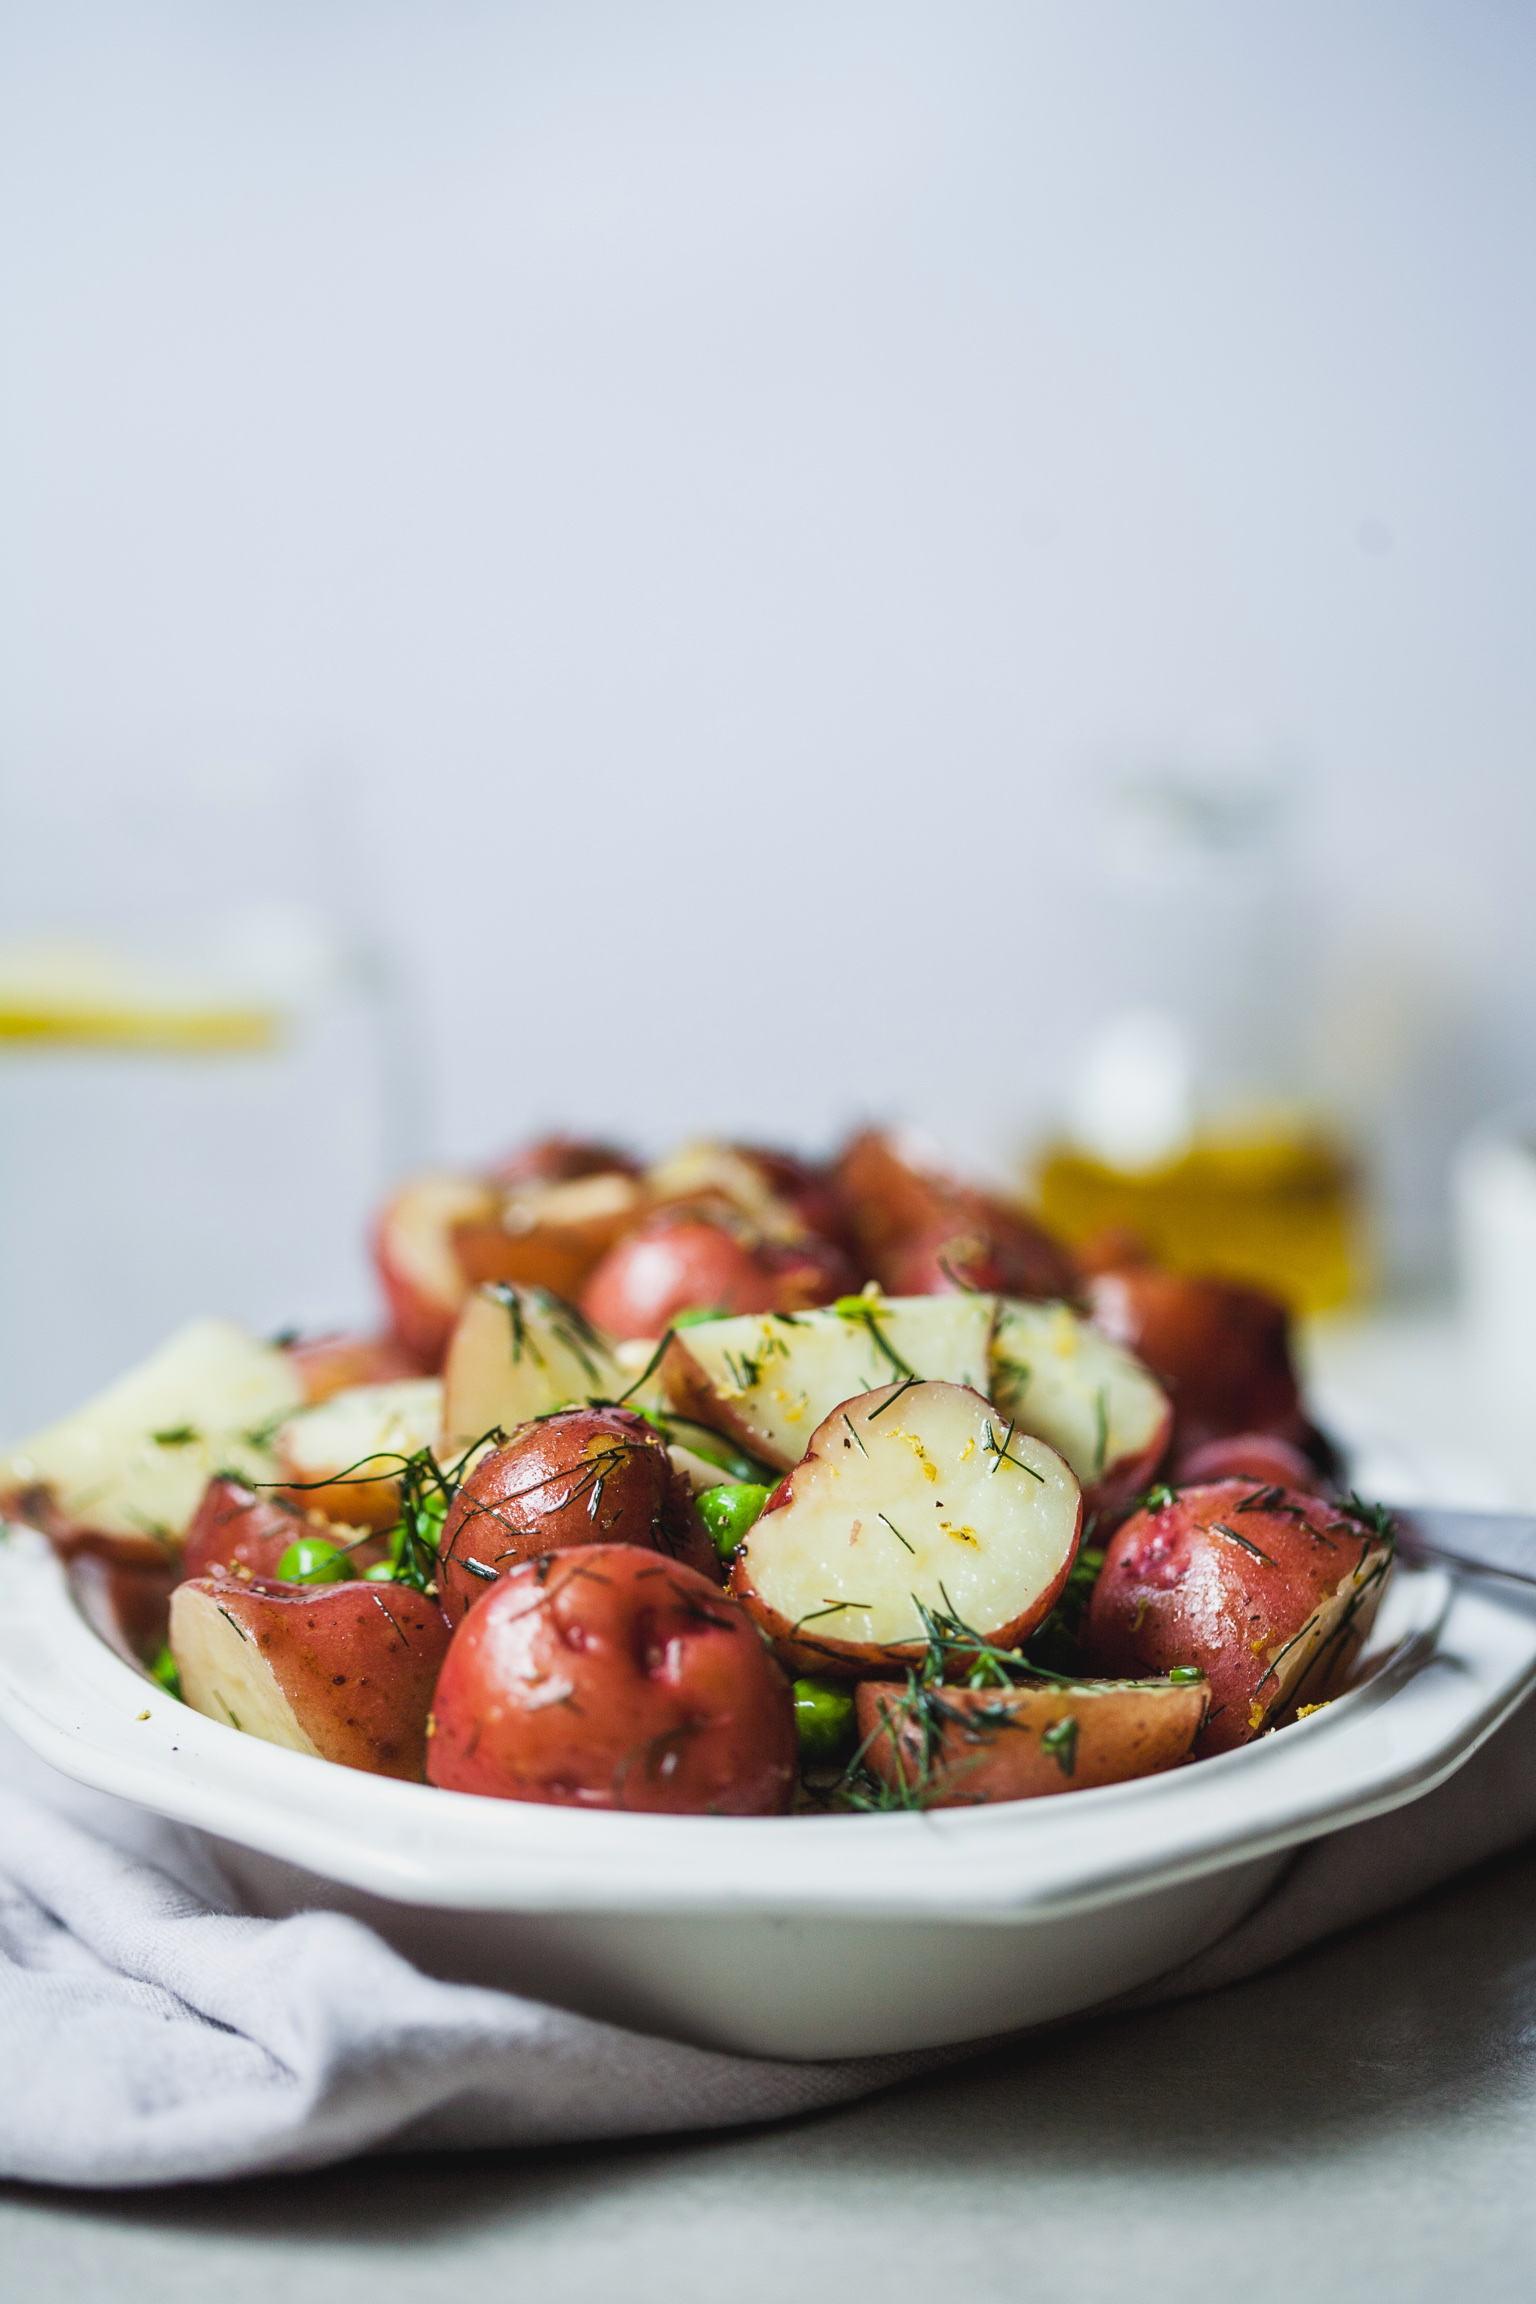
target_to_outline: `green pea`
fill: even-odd
[[[301,1537],[288,1547],[279,1561],[277,1575],[280,1581],[307,1583],[326,1583],[352,1580],[354,1571],[348,1557],[334,1542],[322,1537]]]
[[[719,1485],[699,1493],[695,1501],[711,1537],[718,1557],[729,1564],[772,1492],[767,1486],[753,1482],[736,1482]]]
[[[178,1699],[182,1694],[179,1670],[169,1645],[163,1643],[148,1668],[151,1676],[163,1689]]]
[[[855,1720],[854,1694],[849,1684],[809,1677],[796,1680],[793,1685],[794,1709],[802,1759],[813,1762],[831,1762],[841,1757],[853,1740]]]
[[[391,1583],[396,1581],[395,1565],[387,1560],[375,1564],[364,1571],[361,1580],[377,1583]]]

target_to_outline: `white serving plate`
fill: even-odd
[[[1206,1947],[1254,1906],[1299,1844],[1420,1797],[1461,1765],[1536,1684],[1536,1608],[1445,1572],[1399,1570],[1388,1592],[1362,1684],[1311,1719],[1236,1752],[1152,1779],[1031,1802],[918,1814],[732,1819],[599,1814],[484,1799],[358,1773],[256,1741],[173,1702],[88,1626],[47,1543],[19,1528],[0,1538],[0,1716],[38,1756],[67,1775],[204,1833],[252,1910],[281,1913],[322,1905],[358,1913],[430,1973],[497,1985],[681,2040],[760,2054],[812,2058],[903,2050],[979,2038],[1081,2010],[1146,1981]]]

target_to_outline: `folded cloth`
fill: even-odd
[[[239,1915],[198,1837],[66,1784],[5,1738],[0,1771],[14,1788],[0,1794],[0,2175],[79,2187],[146,2186],[323,2166],[365,2151],[528,2145],[660,2134],[777,2119],[847,2101],[973,2050],[795,2064],[705,2051],[625,2030],[510,1994],[427,1978],[357,1920],[318,1911],[278,1921]],[[1119,2011],[1232,1984],[1341,1929],[1380,1914],[1536,1832],[1536,1704],[1528,1704],[1447,1783],[1418,1803],[1308,1846],[1255,1912],[1196,1960],[1112,2005]]]

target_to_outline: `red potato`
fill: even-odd
[[[848,1252],[846,1217],[828,1172],[786,1153],[752,1145],[705,1140],[688,1144],[651,1168],[646,1175],[647,1190],[657,1206],[683,1205],[698,1214],[723,1213],[744,1221],[764,1240],[793,1245],[813,1234]]]
[[[399,1382],[359,1386],[295,1414],[280,1427],[275,1440],[279,1471],[294,1502],[352,1527],[387,1531],[399,1518],[399,1482],[404,1460],[435,1444],[441,1427],[443,1387],[439,1379],[418,1377]]]
[[[170,1643],[186,1701],[193,1709],[260,1739],[368,1772],[418,1781],[422,1777],[429,1708],[449,1643],[448,1621],[432,1600],[406,1587],[359,1582],[316,1587],[240,1582],[217,1574],[180,1585],[171,1598]]]
[[[306,1512],[296,1504],[269,1491],[260,1492],[230,1476],[221,1475],[210,1481],[187,1534],[181,1565],[182,1580],[204,1578],[222,1568],[242,1579],[276,1577],[284,1554],[292,1544],[304,1537],[321,1536],[343,1545],[352,1542],[356,1530],[335,1524],[316,1511]],[[384,1547],[376,1541],[360,1544],[352,1554],[359,1572],[383,1557]]]
[[[456,1624],[496,1581],[525,1560],[571,1547],[618,1543],[655,1550],[686,1561],[713,1578],[714,1556],[687,1489],[658,1433],[641,1417],[621,1407],[573,1407],[528,1425],[477,1463],[449,1508],[439,1549],[439,1594],[449,1619]]]
[[[923,1808],[970,1805],[1046,1796],[1144,1777],[1177,1766],[1188,1758],[1205,1716],[1210,1691],[1203,1681],[1182,1684],[1162,1679],[1062,1687],[1039,1682],[1009,1687],[927,1687],[913,1693],[906,1682],[860,1682],[855,1701],[863,1767],[889,1788],[902,1790]]]
[[[599,1174],[620,1174],[637,1178],[641,1173],[638,1163],[624,1149],[590,1140],[553,1136],[537,1140],[503,1157],[491,1170],[491,1182],[506,1188],[567,1183]]]
[[[1087,1286],[1094,1324],[1148,1366],[1167,1387],[1175,1410],[1172,1446],[1175,1458],[1209,1440],[1237,1433],[1269,1432],[1301,1444],[1308,1431],[1290,1351],[1289,1317],[1284,1304],[1259,1289],[1213,1277],[1171,1273],[1151,1264],[1139,1263],[1096,1275]]]
[[[735,1313],[792,1312],[831,1301],[853,1285],[853,1270],[833,1244],[809,1236],[798,1244],[750,1243],[722,1223],[664,1215],[621,1242],[597,1265],[580,1298],[586,1317],[618,1339],[659,1336],[681,1311],[709,1307]]]
[[[1208,1441],[1191,1448],[1173,1462],[1169,1475],[1172,1486],[1200,1485],[1223,1479],[1240,1478],[1244,1481],[1327,1495],[1328,1484],[1299,1447],[1275,1434],[1246,1432]]]
[[[844,1403],[813,1432],[804,1458],[773,1492],[734,1559],[731,1587],[772,1642],[781,1661],[795,1671],[858,1679],[922,1659],[928,1643],[921,1608],[948,1614],[997,1647],[1014,1648],[1046,1615],[1065,1582],[1077,1549],[1082,1517],[1081,1490],[1066,1464],[1044,1443],[1018,1432],[1007,1440],[1005,1419],[981,1395],[957,1384],[930,1381],[887,1386]]]
[[[741,1159],[753,1166],[779,1202],[790,1209],[806,1231],[828,1240],[848,1254],[852,1249],[848,1218],[828,1168],[774,1148],[741,1144],[731,1147]]]
[[[501,1282],[540,1287],[573,1299],[601,1258],[641,1219],[648,1205],[643,1185],[624,1173],[598,1173],[563,1182],[524,1185],[508,1192],[496,1217],[456,1226],[453,1236],[454,1255],[472,1284]]]
[[[964,1286],[1029,1298],[1075,1298],[1079,1289],[1078,1273],[1069,1253],[1026,1213],[933,1168],[908,1142],[871,1130],[855,1137],[842,1153],[834,1172],[838,1195],[847,1211],[859,1258],[892,1296],[937,1293]]]
[[[470,1283],[454,1250],[454,1235],[457,1227],[496,1220],[502,1196],[484,1179],[453,1172],[432,1172],[412,1178],[388,1200],[376,1222],[372,1244],[374,1261],[397,1335],[429,1372],[438,1368]]]
[[[282,1348],[302,1383],[306,1405],[318,1405],[340,1392],[362,1386],[419,1378],[427,1373],[419,1356],[397,1335],[367,1337],[338,1333],[300,1338]]]
[[[1111,1538],[1081,1638],[1089,1670],[1113,1676],[1166,1672],[1177,1666],[1201,1669],[1211,1685],[1211,1708],[1196,1748],[1200,1756],[1225,1751],[1292,1717],[1298,1705],[1325,1701],[1342,1686],[1372,1623],[1393,1560],[1393,1542],[1368,1521],[1314,1494],[1230,1479],[1171,1493],[1169,1502],[1137,1513]]]
[[[790,1689],[746,1616],[719,1588],[683,1565],[630,1545],[598,1545],[521,1562],[457,1628],[438,1683],[427,1755],[427,1780],[445,1789],[548,1804],[688,1814],[779,1815],[789,1808],[797,1773],[798,1747]]]

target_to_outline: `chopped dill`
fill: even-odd
[[[1063,1775],[1069,1778],[1074,1774],[1080,1725],[1074,1715],[1065,1715],[1042,1733],[1040,1739],[1041,1747],[1055,1759]]]
[[[1234,1542],[1262,1563],[1273,1568],[1279,1565],[1274,1559],[1246,1537],[1225,1523],[1215,1522],[1210,1524],[1210,1532],[1221,1535]]]

